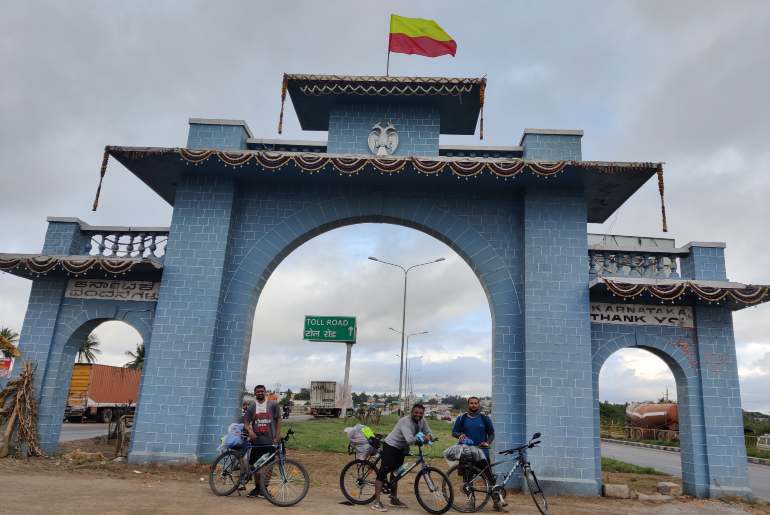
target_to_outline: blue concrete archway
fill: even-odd
[[[316,236],[340,227],[361,223],[388,223],[409,227],[431,235],[449,246],[466,262],[477,276],[489,302],[493,327],[516,325],[515,317],[521,317],[520,294],[503,261],[484,236],[467,223],[443,209],[422,201],[393,198],[381,198],[382,206],[376,205],[378,198],[367,195],[326,201],[312,206],[289,217],[253,245],[234,272],[224,297],[223,310],[225,319],[236,321],[232,330],[218,338],[213,377],[222,378],[212,381],[208,407],[213,410],[222,403],[221,393],[232,408],[215,417],[210,417],[206,433],[208,446],[218,446],[221,428],[231,422],[235,414],[240,414],[241,395],[244,387],[254,314],[259,297],[269,278],[280,263],[295,249]],[[493,369],[502,369],[506,365],[493,359]],[[503,375],[492,374],[493,381],[500,381]],[[239,366],[238,376],[227,373]],[[491,354],[496,355],[493,341]]]
[[[33,284],[30,304],[27,314],[27,320],[36,317],[41,320],[46,311],[40,309],[40,305],[50,305],[50,298],[47,293],[52,292],[59,296],[56,316],[52,317],[50,329],[35,328],[25,323],[25,329],[28,333],[21,336],[29,341],[34,337],[40,338],[41,343],[25,345],[24,357],[38,363],[34,387],[40,394],[38,429],[40,447],[46,454],[57,451],[64,411],[77,352],[82,341],[101,324],[108,321],[121,321],[135,329],[145,344],[149,344],[152,333],[156,303],[61,298],[61,292],[66,279],[52,278],[44,281],[36,280]],[[50,338],[44,338],[41,332],[51,332]]]
[[[621,349],[635,348],[647,351],[664,361],[675,377],[680,430],[680,440],[683,493],[699,497],[721,497],[726,493],[749,492],[747,470],[745,466],[737,466],[730,469],[723,463],[713,464],[709,462],[709,455],[715,454],[715,449],[709,449],[710,437],[704,408],[700,358],[697,352],[684,353],[682,349],[697,348],[697,337],[692,329],[664,328],[645,326],[630,327],[594,324],[593,355],[594,433],[597,467],[597,483],[601,486],[601,446],[599,422],[599,375],[602,367],[610,356]],[[745,448],[742,455],[745,461]]]

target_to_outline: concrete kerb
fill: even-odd
[[[670,452],[675,452],[680,453],[681,451],[679,447],[662,446],[658,445],[642,443],[643,442],[633,442],[617,440],[605,438],[601,438],[601,442],[606,442],[623,445],[648,448]],[[770,459],[751,457],[747,457],[747,463],[770,466]]]

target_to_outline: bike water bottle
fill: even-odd
[[[409,465],[409,462],[406,462],[395,471],[394,476],[397,477],[401,476],[407,469]]]
[[[267,459],[269,455],[270,454],[264,454],[257,460],[256,465],[257,467],[261,466]]]

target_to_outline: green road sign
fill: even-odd
[[[306,316],[304,325],[303,340],[317,341],[356,342],[356,317],[324,316]]]

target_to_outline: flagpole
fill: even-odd
[[[386,72],[386,76],[390,75],[389,74],[389,63],[390,49],[388,52],[387,65]]]

